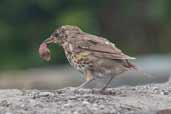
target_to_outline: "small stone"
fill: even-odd
[[[72,113],[74,114],[80,114],[76,111],[74,112]]]
[[[89,105],[90,103],[87,101],[86,101],[81,102],[85,105]]]
[[[97,107],[99,105],[97,104],[93,104],[94,107]]]
[[[68,107],[72,104],[69,103],[67,103],[62,105],[65,107]]]
[[[6,100],[2,100],[4,101],[1,101],[0,105],[6,107],[10,106],[9,105],[8,101]]]
[[[33,94],[33,99],[43,97],[54,96],[54,93],[48,92],[39,92],[41,93],[37,93]]]
[[[153,87],[152,89],[153,93],[158,93],[159,92],[159,88],[157,87]]]
[[[132,88],[133,91],[137,90],[137,88]]]
[[[169,95],[169,92],[165,90],[163,90],[159,93],[162,95]]]
[[[101,109],[105,109],[105,106],[104,105],[100,105],[99,108]]]
[[[155,90],[159,90],[159,88],[158,87],[154,87],[151,89]]]
[[[39,95],[40,97],[53,96],[55,95],[51,92],[40,92]]]
[[[8,112],[4,113],[7,114],[12,114],[14,113]]]

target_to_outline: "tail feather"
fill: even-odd
[[[142,74],[148,78],[152,79],[153,77],[154,79],[154,76],[144,71],[141,67],[129,62],[127,59],[126,63],[127,61],[127,66],[125,67],[132,69],[137,71],[135,72],[138,72]],[[171,72],[169,76],[168,82],[171,83]]]
[[[130,63],[127,59],[126,63],[127,61],[127,66],[125,66],[131,69],[135,70],[140,73],[149,78],[153,78],[154,77],[150,74],[144,71],[143,69],[136,65],[132,63]]]
[[[126,64],[124,64],[125,67],[130,68],[136,70],[138,70],[137,66],[131,63],[127,60],[126,59]]]

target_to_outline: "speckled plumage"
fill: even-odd
[[[102,77],[104,78],[110,76],[111,78],[110,82],[113,78],[119,74],[124,72],[132,68],[136,67],[127,60],[132,59],[136,59],[125,54],[112,43],[106,39],[101,37],[89,34],[84,32],[79,28],[75,26],[66,25],[59,28],[53,32],[48,40],[46,40],[46,43],[58,43],[64,48],[65,54],[70,64],[75,68],[81,72],[86,76],[87,82],[80,87],[84,86],[96,77]],[[106,86],[102,89],[104,89],[108,86]]]

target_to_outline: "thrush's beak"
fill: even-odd
[[[57,43],[57,38],[55,37],[50,37],[48,38],[43,42],[47,44]]]

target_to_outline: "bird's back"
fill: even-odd
[[[104,38],[93,35],[88,34],[83,32],[83,33],[76,34],[71,36],[69,36],[68,41],[66,52],[65,51],[68,61],[69,59],[70,64],[72,65],[78,70],[82,72],[83,72],[88,69],[93,71],[104,72],[106,71],[110,73],[116,73],[116,74],[127,70],[130,66],[130,64],[128,61],[128,59],[135,59],[126,55],[120,50],[112,43]]]

